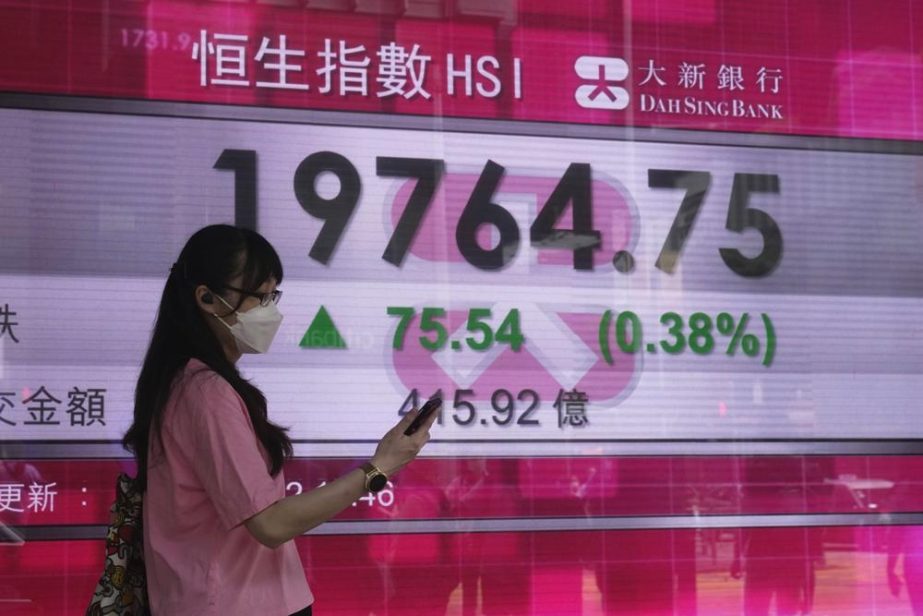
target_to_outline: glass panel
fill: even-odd
[[[434,534],[306,537],[297,541],[313,587],[319,590],[315,608],[325,614],[360,616],[382,614],[415,616],[546,615],[718,616],[817,613],[837,616],[856,615],[909,616],[923,612],[923,526],[889,528],[844,526],[669,531],[545,532]],[[0,594],[4,614],[78,614],[84,609],[98,575],[103,549],[100,541],[52,541],[0,546]]]

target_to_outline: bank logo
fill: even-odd
[[[495,345],[485,353],[448,347],[434,353],[418,345],[408,345],[401,349],[392,349],[393,374],[408,391],[423,384],[432,389],[441,388],[448,393],[460,388],[472,390],[472,400],[490,400],[492,393],[501,390],[516,393],[528,389],[536,392],[541,400],[554,401],[560,390],[576,389],[587,394],[594,403],[613,407],[630,394],[642,368],[639,355],[615,351],[618,355],[611,365],[603,358],[598,342],[599,316],[606,308],[589,305],[574,309],[555,305],[518,301],[515,306],[522,312],[523,323],[529,323],[525,346],[517,352],[504,345]],[[455,306],[447,309],[446,322],[449,339],[460,340],[470,333],[466,326],[467,307]],[[493,314],[507,314],[511,306],[497,302],[491,307]]]
[[[629,91],[620,86],[629,76],[629,66],[623,59],[615,57],[581,56],[575,62],[574,69],[577,75],[583,80],[590,82],[578,86],[575,92],[576,102],[582,107],[590,109],[623,110],[629,105],[630,99]]]

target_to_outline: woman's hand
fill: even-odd
[[[295,495],[285,497],[243,522],[255,539],[267,547],[275,548],[326,521],[356,502],[357,498],[366,493],[364,473],[357,467],[324,486]],[[391,476],[416,457],[429,438],[429,430],[437,417],[435,413],[424,421],[419,430],[409,437],[403,434],[420,412],[415,409],[394,426],[380,441],[371,462],[387,475]]]
[[[388,476],[392,476],[417,456],[423,447],[430,438],[429,431],[439,414],[434,412],[413,435],[408,436],[403,433],[410,425],[420,412],[418,409],[414,409],[400,420],[380,441],[370,462]]]

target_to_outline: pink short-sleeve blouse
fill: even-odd
[[[242,522],[286,496],[283,473],[273,477],[269,474],[269,459],[256,436],[244,402],[229,383],[199,360],[191,359],[176,382],[166,406],[162,430],[162,450],[156,438],[151,438],[147,483],[143,511],[145,559],[150,603],[154,616],[211,615],[231,616],[240,615],[289,616],[314,602],[293,540],[275,549],[266,548],[251,535]]]

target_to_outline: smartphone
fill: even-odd
[[[442,398],[438,395],[432,397],[424,404],[419,413],[408,428],[405,430],[404,434],[409,436],[415,433],[431,415],[441,407],[442,403]]]

